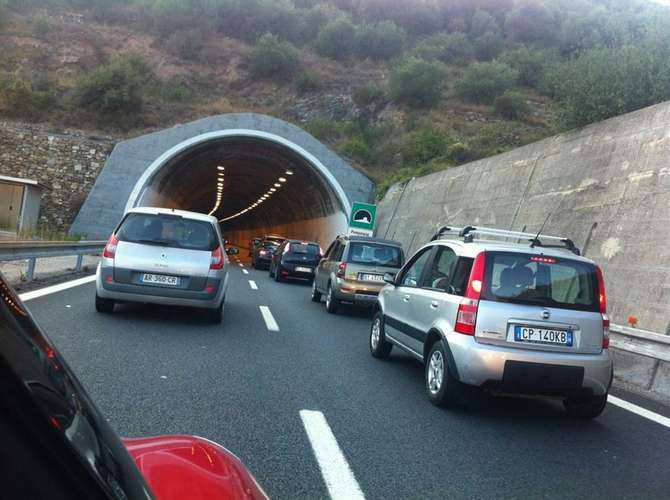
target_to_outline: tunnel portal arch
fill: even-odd
[[[354,201],[372,201],[374,194],[374,183],[326,146],[299,127],[269,116],[247,113],[216,116],[146,135],[117,144],[73,224],[71,232],[91,238],[106,238],[113,230],[125,211],[132,207],[160,203],[150,193],[169,193],[161,201],[169,200],[173,207],[206,211],[203,200],[212,198],[205,175],[219,162],[227,161],[230,190],[228,197],[224,195],[223,212],[214,214],[220,218],[246,203],[245,196],[253,201],[252,191],[259,191],[263,182],[268,183],[271,175],[282,175],[282,171],[295,170],[300,174],[291,178],[282,196],[275,196],[272,204],[268,202],[264,211],[259,210],[256,218],[242,217],[228,224],[230,231],[240,232],[244,229],[255,231],[284,230],[288,236],[301,237],[290,233],[298,227],[305,231],[307,227],[300,219],[301,215],[311,221],[305,237],[313,235],[323,242],[346,227],[346,218]],[[326,219],[326,228],[314,229]]]

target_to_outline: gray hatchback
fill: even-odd
[[[441,406],[452,406],[465,394],[464,386],[477,386],[498,394],[520,394],[556,397],[562,399],[568,412],[578,417],[593,418],[604,410],[613,374],[613,366],[609,348],[609,320],[606,313],[606,297],[602,271],[592,260],[582,257],[569,239],[482,228],[446,228],[413,256],[397,275],[386,275],[387,285],[380,294],[370,332],[369,346],[373,357],[386,358],[395,345],[424,363],[426,392],[432,402]],[[445,234],[460,234],[460,239],[446,239]]]
[[[217,219],[203,214],[178,210],[157,208],[135,208],[128,212],[110,238],[104,250],[102,258],[97,270],[96,285],[96,308],[98,312],[112,313],[116,302],[136,302],[202,308],[213,322],[222,322],[223,308],[228,282],[227,259]]]

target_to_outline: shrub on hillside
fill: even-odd
[[[507,120],[519,120],[526,116],[530,112],[530,108],[525,99],[520,93],[512,91],[507,91],[502,95],[497,97],[494,102],[494,109],[496,114]]]
[[[15,74],[0,75],[0,108],[4,108],[4,112],[11,116],[32,119],[45,116],[56,103],[56,88],[54,83],[47,78],[42,78],[32,79]]]
[[[189,61],[197,61],[201,59],[204,47],[204,35],[202,30],[198,29],[191,29],[193,30],[178,31],[169,36],[165,44],[166,50],[172,54]]]
[[[483,126],[479,131],[478,134],[471,142],[471,146],[474,158],[482,158],[505,152],[521,145],[520,139],[518,135],[518,124],[511,122],[502,122]]]
[[[518,73],[505,63],[495,61],[493,62],[481,62],[472,64],[466,69],[462,78],[456,84],[456,92],[462,98],[469,101],[481,103],[492,103],[495,98],[514,86],[518,77]]]
[[[370,147],[364,139],[360,137],[354,137],[345,143],[342,148],[343,152],[350,157],[362,161],[366,162],[370,160],[372,156],[372,152]]]
[[[404,60],[393,69],[390,79],[391,94],[394,100],[416,107],[429,107],[437,103],[440,98],[442,91],[444,72],[441,66],[433,62],[429,62],[415,57],[411,57]]]
[[[367,24],[361,27],[357,33],[356,46],[356,51],[359,56],[364,57],[369,57],[375,60],[389,60],[403,52],[406,41],[406,32],[391,21],[383,21],[376,24]]]
[[[516,7],[509,12],[505,18],[505,32],[510,38],[524,43],[548,46],[555,42],[560,28],[560,23],[555,17],[555,13],[552,9],[550,2],[543,3],[537,2],[518,2]]]
[[[446,156],[449,149],[450,141],[449,137],[430,127],[426,127],[409,134],[406,140],[402,152],[405,165],[417,165],[422,164],[437,158],[442,158]]]
[[[426,38],[417,44],[416,48],[416,52],[419,57],[427,60],[436,59],[448,64],[464,65],[471,61],[474,57],[474,50],[471,42],[464,33],[453,33],[449,34],[442,32]]]
[[[500,28],[496,19],[488,12],[478,8],[474,13],[471,19],[469,33],[471,37],[476,38],[480,37],[487,33],[499,34]]]
[[[356,46],[356,27],[347,18],[341,18],[330,22],[320,31],[315,44],[316,51],[323,56],[338,60],[346,60],[352,55]]]
[[[518,80],[519,84],[530,87],[537,88],[542,80],[545,71],[550,65],[559,60],[558,52],[552,50],[532,49],[525,47],[520,48],[503,53],[499,60],[507,64],[517,71],[519,76]]]
[[[311,42],[315,40],[319,33],[328,22],[336,19],[342,16],[342,12],[332,5],[320,3],[313,6],[303,13],[296,27],[296,42],[305,43]]]
[[[92,72],[82,77],[77,84],[77,92],[79,103],[83,107],[96,112],[103,113],[109,118],[123,118],[123,115],[134,115],[141,111],[144,101],[144,97],[147,85],[154,80],[153,72],[146,62],[139,56],[132,56],[124,58],[118,58],[109,63],[99,67]]]
[[[250,71],[253,76],[259,78],[265,78],[279,80],[287,80],[293,77],[300,66],[300,59],[298,51],[291,43],[279,40],[277,36],[267,33],[258,40],[258,41],[250,57]]]
[[[299,77],[296,82],[296,90],[301,94],[317,91],[322,88],[323,84],[322,80],[319,74],[312,71],[304,71]]]
[[[498,57],[503,49],[504,41],[501,35],[493,32],[487,32],[473,41],[475,56],[480,61],[490,61]]]
[[[354,89],[352,98],[354,102],[359,109],[362,109],[377,103],[385,98],[385,92],[380,86],[374,83],[368,83]]]

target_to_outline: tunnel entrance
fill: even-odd
[[[291,238],[308,239],[326,245],[338,234],[345,231],[352,201],[371,201],[374,195],[374,184],[326,146],[298,127],[268,116],[253,114],[233,114],[216,116],[151,134],[117,144],[71,228],[71,232],[91,238],[107,238],[127,209],[139,206],[176,208],[212,214],[219,220],[228,239],[243,246],[253,237],[274,232]]]
[[[346,230],[350,204],[342,188],[325,166],[315,157],[300,147],[276,135],[250,130],[230,130],[206,134],[193,138],[170,149],[151,165],[137,183],[128,201],[126,210],[137,206],[149,206],[175,208],[210,214],[218,218],[228,240],[243,246],[253,237],[268,234],[279,234],[287,237],[318,241],[324,246],[333,235]]]

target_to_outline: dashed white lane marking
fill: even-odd
[[[259,306],[261,313],[266,324],[267,330],[277,332],[280,330],[278,325],[275,319],[270,310],[268,306]]]
[[[245,274],[249,274],[249,272],[245,269],[244,269],[241,271]]]
[[[252,290],[258,290],[258,287],[255,281],[253,280],[249,280],[249,286],[250,286]]]
[[[19,298],[24,302],[44,296],[48,295],[86,284],[95,281],[96,275],[86,276],[86,277],[52,286],[25,293],[19,295]]]
[[[344,499],[348,500],[365,498],[355,477],[347,461],[342,452],[332,431],[323,414],[319,411],[301,410],[300,415],[314,453],[330,495],[333,500]]]
[[[244,268],[244,264],[240,263],[237,264],[242,268]]]
[[[608,395],[608,402],[619,407],[664,426],[670,429],[670,418],[661,415],[634,404],[611,395]]]

